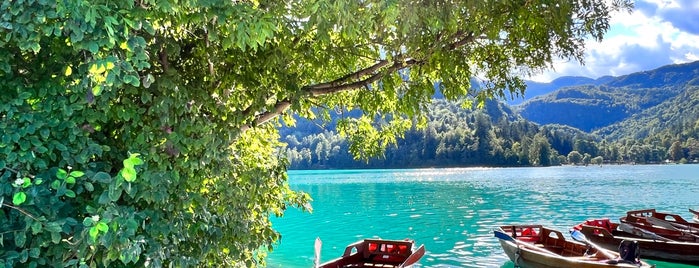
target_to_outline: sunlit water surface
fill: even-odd
[[[282,218],[272,218],[274,228],[282,234],[282,239],[267,259],[268,267],[313,267],[314,241],[317,236],[322,239],[321,261],[326,261],[340,256],[346,245],[364,238],[413,239],[419,244],[425,244],[427,252],[416,267],[513,267],[491,231],[499,225],[522,224],[541,224],[566,232],[572,226],[588,218],[609,217],[616,220],[629,210],[655,208],[660,211],[676,213],[690,219],[688,208],[699,209],[699,165],[675,165],[555,167],[539,168],[470,168],[446,169],[289,171],[292,189],[308,192],[313,198],[313,213],[305,213],[293,208],[289,209]],[[660,267],[693,267],[663,262],[650,261]]]

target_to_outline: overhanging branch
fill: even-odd
[[[424,61],[410,58],[405,55],[401,54],[394,57],[392,61],[386,60],[381,60],[370,66],[360,70],[338,78],[332,81],[311,85],[305,86],[301,89],[305,93],[295,98],[305,97],[309,96],[314,97],[346,91],[350,91],[364,87],[380,80],[386,76],[400,70],[424,63]],[[297,99],[285,99],[276,103],[273,110],[264,112],[260,114],[254,119],[252,124],[243,126],[240,131],[244,131],[253,126],[265,123],[286,111],[290,107],[292,102],[299,100]],[[446,45],[442,49],[451,50],[455,50],[475,40],[473,32],[467,32],[460,31],[452,36],[453,42]]]

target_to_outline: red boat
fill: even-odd
[[[606,218],[588,220],[572,228],[580,231],[592,242],[604,248],[611,250],[616,250],[622,241],[636,241],[640,249],[641,258],[645,258],[665,261],[699,265],[699,243],[674,241],[651,232],[625,223],[615,223]]]
[[[342,256],[336,259],[317,265],[318,268],[333,268],[356,267],[375,267],[396,268],[409,267],[418,262],[425,255],[425,249],[423,244],[414,251],[414,241],[408,239],[404,240],[365,239],[364,239],[347,246]],[[320,243],[318,239],[316,242],[316,248],[317,256],[320,249]]]
[[[619,249],[609,250],[600,248],[581,237],[587,244],[566,239],[561,232],[538,225],[515,225],[513,226],[502,226],[493,232],[498,239],[505,253],[514,263],[516,267],[529,268],[567,268],[571,267],[582,268],[609,268],[613,267],[640,268],[649,268],[654,266],[640,260],[637,255],[638,251],[634,244],[625,247],[623,258],[617,251]],[[578,239],[575,235],[571,235],[574,239]]]

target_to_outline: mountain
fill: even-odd
[[[572,126],[587,132],[599,130],[635,117],[651,116],[643,112],[655,107],[666,107],[669,101],[677,105],[684,100],[679,96],[686,96],[688,88],[695,84],[699,83],[699,62],[664,66],[658,69],[630,74],[618,77],[606,77],[594,80],[600,84],[579,85],[563,87],[549,93],[532,98],[515,107],[518,112],[526,119],[540,124],[560,124]],[[600,134],[616,132],[611,130],[604,130]],[[615,136],[628,136],[615,133]]]
[[[527,87],[523,96],[511,99],[507,99],[506,103],[510,105],[517,105],[522,103],[537,96],[544,95],[564,87],[584,85],[598,85],[606,82],[613,77],[608,76],[595,79],[578,76],[564,76],[553,80],[553,81],[546,83],[533,81],[529,80],[525,81]]]
[[[682,136],[686,133],[699,128],[699,79],[687,85],[682,93],[660,104],[635,114],[623,121],[601,128],[593,133],[611,140],[620,140],[626,138],[637,140],[653,136],[664,136],[675,137]]]

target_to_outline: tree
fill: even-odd
[[[534,137],[533,144],[530,148],[529,157],[530,161],[532,161],[532,164],[539,166],[551,166],[551,150],[550,145],[548,141],[544,135],[538,132]]]
[[[2,184],[0,222],[3,232],[0,253],[5,266],[47,266],[110,265],[147,266],[253,266],[264,260],[264,248],[271,248],[280,235],[271,228],[270,215],[281,216],[288,206],[308,207],[308,195],[291,191],[286,180],[286,160],[278,153],[279,137],[276,127],[281,114],[287,124],[293,124],[292,114],[310,118],[326,118],[329,112],[363,111],[361,118],[346,117],[338,123],[338,132],[348,136],[350,150],[358,157],[374,156],[415,123],[424,124],[423,111],[437,83],[446,99],[473,101],[481,105],[487,97],[521,94],[525,85],[519,76],[535,73],[550,66],[554,58],[573,58],[581,61],[586,37],[600,40],[609,26],[610,11],[630,8],[630,1],[579,0],[558,2],[538,1],[187,1],[118,0],[114,1],[44,1],[4,1],[0,6],[0,93],[0,180]],[[469,95],[469,77],[483,78],[486,85]]]
[[[592,158],[590,162],[590,163],[595,165],[599,165],[603,164],[604,160],[605,159],[601,156],[597,156],[597,157]]]
[[[568,154],[567,159],[568,157],[568,163],[575,165],[576,165],[582,162],[583,159],[583,155],[576,151],[572,151]]]
[[[671,161],[677,162],[684,158],[684,154],[682,146],[680,141],[677,141],[673,142],[668,151],[668,155]]]

